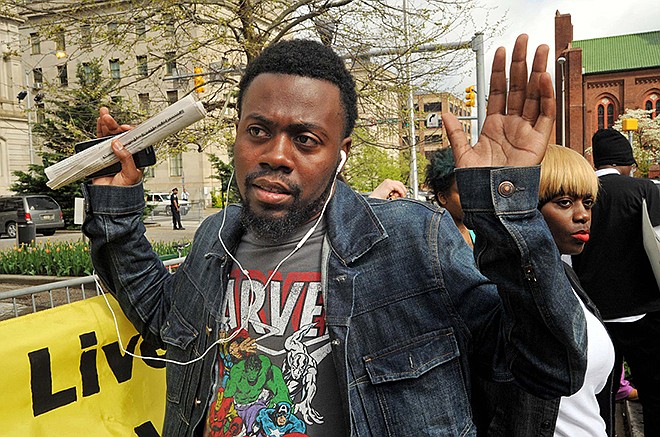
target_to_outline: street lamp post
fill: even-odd
[[[30,82],[30,71],[34,71],[45,58],[49,55],[55,55],[58,60],[66,58],[67,56],[66,52],[59,50],[54,50],[43,55],[34,65],[30,70],[26,69],[24,70],[25,74],[26,98],[27,98],[26,105],[27,120],[29,153],[31,166],[35,163],[35,158],[32,128],[32,109],[33,111],[32,102],[33,97],[32,95],[32,91],[34,84]]]
[[[565,69],[566,59],[564,56],[560,56],[557,60],[561,67],[561,123],[562,127],[561,132],[562,146],[566,146],[566,123],[565,108],[566,104],[565,99]]]

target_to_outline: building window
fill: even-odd
[[[598,129],[606,129],[612,127],[618,115],[614,104],[611,100],[607,98],[603,98],[599,103],[597,107],[597,121]]]
[[[168,90],[167,93],[167,98],[168,102],[170,105],[173,104],[178,101],[178,91],[176,90]]]
[[[135,30],[137,39],[144,40],[146,37],[147,30],[145,22],[142,20],[138,20],[135,24]]]
[[[171,37],[175,36],[175,23],[174,19],[171,15],[167,14],[165,14],[164,16],[163,14],[164,30],[164,35],[167,37]]]
[[[84,84],[90,83],[92,79],[92,74],[93,74],[91,65],[88,63],[83,63],[82,66],[83,70],[82,79]]]
[[[42,85],[43,81],[43,73],[41,68],[34,68],[33,71],[33,85],[37,86],[37,87]]]
[[[80,32],[80,41],[81,47],[83,47],[87,48],[91,47],[92,39],[92,35],[91,26],[89,25],[81,25]]]
[[[183,172],[182,159],[182,153],[176,154],[178,155],[170,156],[169,160],[170,174],[171,177],[178,177],[182,176]]]
[[[108,38],[109,41],[115,43],[117,42],[119,35],[119,28],[118,23],[113,21],[107,24]]]
[[[120,64],[118,59],[111,59],[109,62],[110,66],[111,78],[115,80],[117,80],[121,79],[121,77]]]
[[[614,123],[614,107],[612,104],[608,104],[607,109],[607,128],[610,128]]]
[[[42,103],[37,103],[36,106],[36,122],[42,125],[45,121],[45,105]]]
[[[176,53],[174,52],[168,52],[165,54],[166,58],[166,75],[176,75],[177,68],[176,59]]]
[[[660,113],[660,98],[655,93],[648,96],[644,106],[646,111],[648,111],[648,117],[651,119],[655,119]]]
[[[57,66],[58,72],[58,80],[59,78],[60,85],[65,87],[68,86],[68,78],[67,63],[63,64],[65,65]]]
[[[140,110],[146,113],[148,113],[150,108],[150,97],[149,93],[139,93],[138,96],[140,108]]]
[[[58,32],[55,38],[56,48],[57,51],[65,51],[66,49],[66,42],[64,30],[60,32]]]
[[[137,56],[137,63],[138,75],[143,76],[141,77],[146,77],[149,75],[148,66],[147,55],[142,55],[144,56]]]
[[[424,112],[442,112],[442,103],[440,102],[430,102],[424,104]]]
[[[38,33],[31,33],[30,35],[31,53],[34,54],[40,54],[41,52],[41,44],[40,37]]]

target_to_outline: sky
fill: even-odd
[[[482,4],[492,9],[490,13],[495,17],[501,17],[506,13],[505,29],[502,35],[486,42],[485,62],[486,66],[486,81],[490,76],[490,68],[495,51],[499,45],[506,47],[508,56],[517,36],[523,32],[529,35],[528,55],[530,66],[536,46],[544,43],[550,45],[550,57],[554,52],[554,18],[557,10],[563,14],[570,14],[573,27],[573,36],[576,40],[660,30],[660,2],[653,0],[618,1],[612,0],[555,0],[551,1],[535,0],[481,0]],[[443,88],[448,89],[460,96],[466,87],[475,83],[474,63],[471,63],[461,77],[450,78]],[[549,71],[554,75],[553,61],[549,60]],[[475,20],[479,26],[479,17],[475,17]]]

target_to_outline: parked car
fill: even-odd
[[[171,217],[171,208],[170,193],[148,193],[146,203],[148,207],[153,207],[152,211],[154,215],[165,214]],[[179,202],[181,215],[186,215],[190,208],[189,202],[185,200],[179,199]]]
[[[18,195],[16,196],[0,196],[0,234],[7,234],[10,238],[15,238],[17,234],[17,223],[27,221],[35,224],[36,232],[48,236],[53,235],[57,229],[64,229],[64,221],[62,212],[60,206],[55,200],[48,196],[42,195]]]

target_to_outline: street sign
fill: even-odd
[[[425,123],[427,128],[439,128],[441,124],[441,120],[439,114],[437,113],[429,113],[426,118],[426,123]]]

